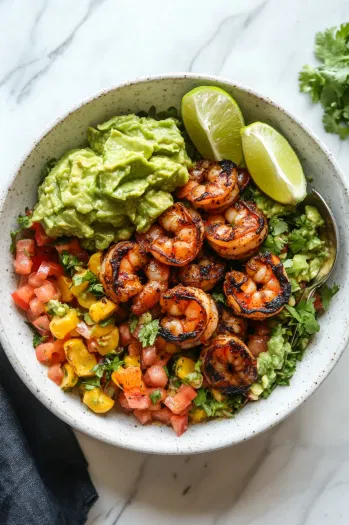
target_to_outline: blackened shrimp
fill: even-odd
[[[291,286],[283,265],[278,257],[268,252],[251,258],[247,263],[245,269],[245,273],[234,270],[226,274],[224,285],[224,291],[229,305],[237,315],[252,319],[261,320],[279,313],[288,302],[291,294]]]
[[[187,199],[194,207],[206,210],[215,210],[219,208],[226,207],[235,201],[239,197],[238,174],[236,164],[228,160],[223,160],[219,162],[214,162],[207,160],[202,160],[197,162],[193,169],[190,172],[190,177],[188,182],[176,191],[179,199]]]
[[[206,379],[211,386],[225,394],[231,394],[244,393],[248,391],[252,384],[256,381],[258,376],[256,363],[255,359],[244,342],[235,336],[229,335],[219,335],[211,341],[209,345],[205,347],[201,354],[202,366],[203,373]]]
[[[107,295],[115,302],[126,302],[133,297],[133,303],[132,310],[136,315],[140,315],[154,307],[159,301],[161,293],[167,290],[169,277],[169,268],[158,261],[148,257],[143,251],[138,244],[132,241],[122,241],[111,247],[107,253],[103,261],[100,272],[100,279]],[[139,275],[140,270],[143,270],[148,281],[145,285]]]
[[[216,305],[212,298],[200,289],[192,287],[186,287],[179,285],[161,295],[160,303],[163,311],[166,315],[161,320],[159,334],[162,338],[183,348],[190,348],[203,343],[208,340],[216,329],[218,321],[218,315]]]
[[[250,174],[246,168],[238,168],[238,179],[237,183],[239,188],[240,193],[243,192],[250,182],[251,178]]]
[[[270,338],[270,328],[268,327],[266,322],[260,321],[254,321],[250,324],[252,324],[253,333],[249,334],[247,341],[247,345],[251,353],[256,357],[258,357],[260,353],[265,352],[268,350],[267,344]]]
[[[158,225],[153,225],[147,233],[137,236],[137,239],[147,252],[148,250],[158,261],[171,266],[184,266],[190,262],[196,257],[202,246],[204,233],[204,226],[200,216],[197,212],[186,207],[181,203],[177,202],[158,218]]]
[[[114,302],[125,302],[140,293],[143,289],[143,285],[137,273],[144,267],[148,260],[148,257],[143,252],[138,244],[132,241],[121,241],[110,248],[104,258],[101,267],[99,276],[105,292]]]
[[[163,264],[156,260],[153,259],[148,262],[144,268],[144,273],[148,280],[148,281],[144,286],[142,290],[133,300],[133,304],[132,309],[133,313],[139,316],[153,308],[159,302],[161,293],[165,292],[168,288],[168,283],[170,275],[170,270],[168,266]]]
[[[179,282],[185,286],[192,286],[206,291],[210,290],[219,282],[224,278],[226,267],[225,261],[218,260],[217,256],[207,255],[201,252],[194,261],[185,266],[178,269],[176,277]]]
[[[263,213],[251,202],[239,201],[225,211],[224,214],[214,214],[209,216],[206,222],[205,235],[211,247],[222,257],[229,259],[244,259],[256,252],[266,237],[268,232],[268,225],[267,220]]]
[[[246,319],[236,316],[232,311],[221,304],[218,304],[219,321],[217,329],[216,334],[230,335],[234,335],[238,337],[243,340],[246,338],[247,331],[248,325]]]

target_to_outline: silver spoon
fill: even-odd
[[[313,280],[304,290],[299,300],[307,300],[313,297],[317,289],[325,283],[329,277],[332,271],[336,261],[338,250],[338,245],[339,239],[338,228],[333,213],[324,199],[314,188],[311,193],[306,196],[304,200],[300,205],[300,209],[304,210],[305,206],[310,205],[316,207],[319,211],[325,223],[320,232],[320,239],[325,240],[329,251],[329,255]],[[296,325],[291,341],[291,346],[293,346],[297,335],[297,327]]]
[[[324,199],[314,188],[311,193],[307,195],[301,205],[301,209],[308,205],[316,207],[321,215],[325,222],[324,226],[321,229],[320,238],[325,241],[329,251],[329,255],[320,269],[318,273],[312,281],[310,285],[305,288],[301,297],[301,298],[306,300],[312,297],[317,289],[325,283],[329,277],[332,271],[336,261],[338,250],[338,238],[339,240],[338,228],[333,213]]]

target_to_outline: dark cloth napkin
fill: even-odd
[[[0,525],[81,525],[85,523],[90,508],[98,497],[90,479],[87,469],[87,462],[71,429],[43,406],[31,393],[16,374],[0,346]]]

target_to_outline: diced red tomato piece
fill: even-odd
[[[52,242],[53,239],[48,236],[45,231],[43,227],[40,222],[34,222],[31,227],[35,232],[35,240],[38,246],[41,247]]]
[[[96,338],[91,338],[87,340],[87,347],[89,352],[92,353],[98,352],[98,343]]]
[[[148,388],[147,390],[149,394],[149,395],[153,393],[155,391],[160,393],[161,395],[160,399],[159,397],[159,402],[163,402],[166,398],[167,397],[167,393],[165,389],[163,388],[156,387],[152,388]]]
[[[197,396],[197,392],[193,388],[188,385],[182,384],[177,393],[173,397],[168,395],[164,402],[164,403],[174,414],[178,415],[185,411],[190,404],[193,399]]]
[[[173,428],[178,437],[179,437],[187,430],[188,426],[188,416],[186,415],[187,416],[172,415],[170,421]]]
[[[161,410],[162,406],[161,407],[161,403],[156,403],[158,404],[151,404],[151,406],[149,408],[150,411],[157,411]]]
[[[165,407],[161,409],[156,411],[152,411],[152,418],[154,421],[158,421],[164,424],[169,425],[171,421],[171,416],[173,416],[172,412],[167,408]]]
[[[51,300],[54,299],[58,298],[58,291],[55,285],[50,281],[46,280],[40,287],[34,289],[35,294],[38,298],[40,300],[45,303],[46,303]]]
[[[28,282],[33,288],[37,288],[41,286],[46,278],[46,277],[43,278],[39,276],[37,272],[33,272],[29,275]]]
[[[128,403],[129,407],[133,409],[138,409],[142,410],[147,409],[150,407],[151,403],[150,397],[147,393],[145,394],[142,393],[137,391],[125,391],[124,393]]]
[[[48,357],[47,358],[46,350],[52,351],[53,345],[54,344],[49,342],[47,343],[43,343],[37,346],[35,349],[36,356],[38,361],[44,364],[50,365],[50,361]]]
[[[127,323],[123,323],[119,325],[120,345],[123,347],[127,346],[132,343],[138,343],[137,339],[133,337],[130,331],[129,324]]]
[[[29,275],[33,266],[33,262],[31,258],[35,253],[35,244],[33,239],[22,239],[16,242],[16,257],[13,263],[14,267],[16,273],[22,275]]]
[[[19,288],[25,285],[26,284],[28,284],[28,276],[26,275],[20,275],[20,277],[18,287]]]
[[[150,387],[165,387],[168,382],[168,377],[164,368],[160,365],[154,365],[149,368],[144,375],[143,379],[145,384]]]
[[[49,329],[50,321],[47,315],[42,315],[36,319],[32,323],[41,335],[46,335],[49,333]]]
[[[57,364],[51,365],[48,371],[48,377],[59,386],[60,386],[61,383],[64,375],[60,365],[58,362]]]
[[[132,343],[128,345],[128,352],[131,357],[138,356],[140,355],[141,351],[141,343]]]
[[[129,412],[132,411],[132,408],[131,408],[127,399],[124,393],[125,392],[120,392],[118,399],[118,400],[120,404],[123,409]]]
[[[61,265],[57,263],[53,262],[45,261],[43,262],[42,262],[38,270],[38,276],[42,275],[45,280],[48,276],[53,276],[57,277],[63,275],[64,271]]]
[[[34,317],[34,319],[33,320],[40,316],[41,314],[45,312],[45,304],[36,297],[34,297],[30,300],[29,305],[30,311]]]
[[[16,305],[25,310],[29,310],[29,304],[30,300],[34,295],[34,288],[28,284],[27,284],[23,286],[22,286],[16,290],[16,291],[11,294],[13,299],[16,304]]]
[[[49,365],[51,365],[63,362],[66,358],[63,345],[64,342],[60,340],[55,341],[51,341],[45,342],[37,346],[35,350],[37,359],[42,363]]]
[[[157,359],[156,364],[162,366],[162,367],[167,365],[168,361],[170,360],[172,356],[169,354],[162,354],[161,356],[157,356]]]
[[[152,419],[151,412],[148,410],[141,410],[135,409],[133,412],[133,413],[141,423],[143,425],[144,425],[152,421]]]
[[[149,346],[142,349],[142,365],[145,369],[146,368],[153,365],[157,362],[158,358],[158,357],[156,353],[156,347],[154,346]]]
[[[65,251],[72,255],[76,256],[77,258],[83,262],[88,262],[89,258],[89,253],[81,247],[79,240],[76,238],[72,238],[66,243],[60,243],[55,245],[56,250],[60,253],[64,252]]]

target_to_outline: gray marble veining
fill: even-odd
[[[349,168],[349,147],[335,136],[326,134],[321,123],[321,110],[298,92],[297,75],[303,64],[314,62],[313,43],[315,32],[349,19],[348,0],[214,0],[175,0],[78,0],[0,0],[0,142],[2,146],[2,184],[33,141],[50,122],[71,106],[98,90],[137,76],[173,71],[189,71],[220,74],[250,85],[273,98],[302,118],[333,151],[345,171]],[[311,399],[284,423],[255,439],[233,448],[191,457],[148,456],[111,447],[78,433],[78,438],[89,460],[91,474],[101,497],[90,513],[88,525],[180,524],[187,525],[265,525],[343,525],[349,522],[347,499],[349,480],[349,385],[347,378],[349,356],[347,352],[332,374]]]

